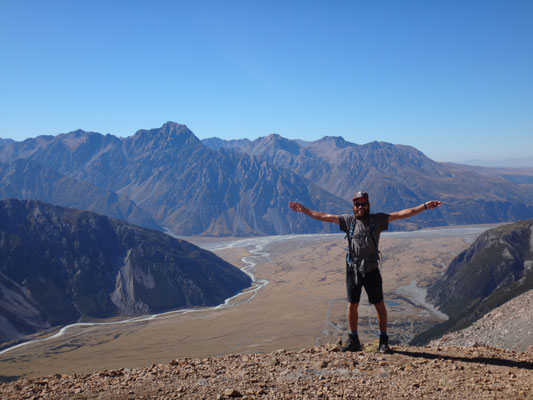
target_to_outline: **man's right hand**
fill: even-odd
[[[299,212],[304,212],[305,208],[304,206],[299,203],[290,201],[289,204],[289,208],[294,211]]]

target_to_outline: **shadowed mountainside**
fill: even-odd
[[[251,279],[240,270],[211,253],[182,240],[175,239],[160,232],[146,229],[90,212],[64,208],[38,202],[11,199],[0,201],[0,304],[1,318],[0,341],[11,340],[49,327],[76,322],[80,319],[156,313],[184,307],[217,305],[250,285]]]
[[[457,256],[452,262],[443,276],[428,289],[428,300],[449,316],[449,320],[432,328],[413,339],[415,344],[424,343],[445,333],[465,328],[491,310],[501,305],[519,295],[533,289],[533,220],[526,220],[498,227],[485,232],[466,250]]]

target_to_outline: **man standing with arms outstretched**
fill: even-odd
[[[361,345],[357,334],[358,316],[358,308],[362,287],[364,287],[370,303],[375,305],[380,333],[379,352],[387,354],[392,352],[388,344],[387,325],[387,313],[383,297],[382,278],[378,268],[380,256],[378,244],[381,231],[387,230],[389,222],[414,216],[425,210],[441,207],[442,202],[434,200],[427,202],[419,206],[388,214],[384,213],[371,214],[368,193],[360,191],[353,195],[353,214],[334,215],[308,209],[296,202],[289,202],[289,208],[294,211],[303,213],[308,216],[319,221],[335,223],[339,225],[341,230],[347,234],[349,251],[347,255],[346,268],[346,281],[348,304],[348,321],[350,333],[346,344],[342,347],[342,351],[361,351]]]

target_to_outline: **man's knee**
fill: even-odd
[[[386,314],[386,307],[384,301],[385,300],[382,300],[374,304],[375,307],[378,313],[381,312],[385,312]]]
[[[357,312],[359,303],[348,303],[348,313],[355,313]]]

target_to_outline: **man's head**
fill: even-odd
[[[353,201],[353,208],[354,214],[357,219],[364,219],[368,216],[370,208],[369,197],[367,192],[359,191],[354,194],[352,201]]]

